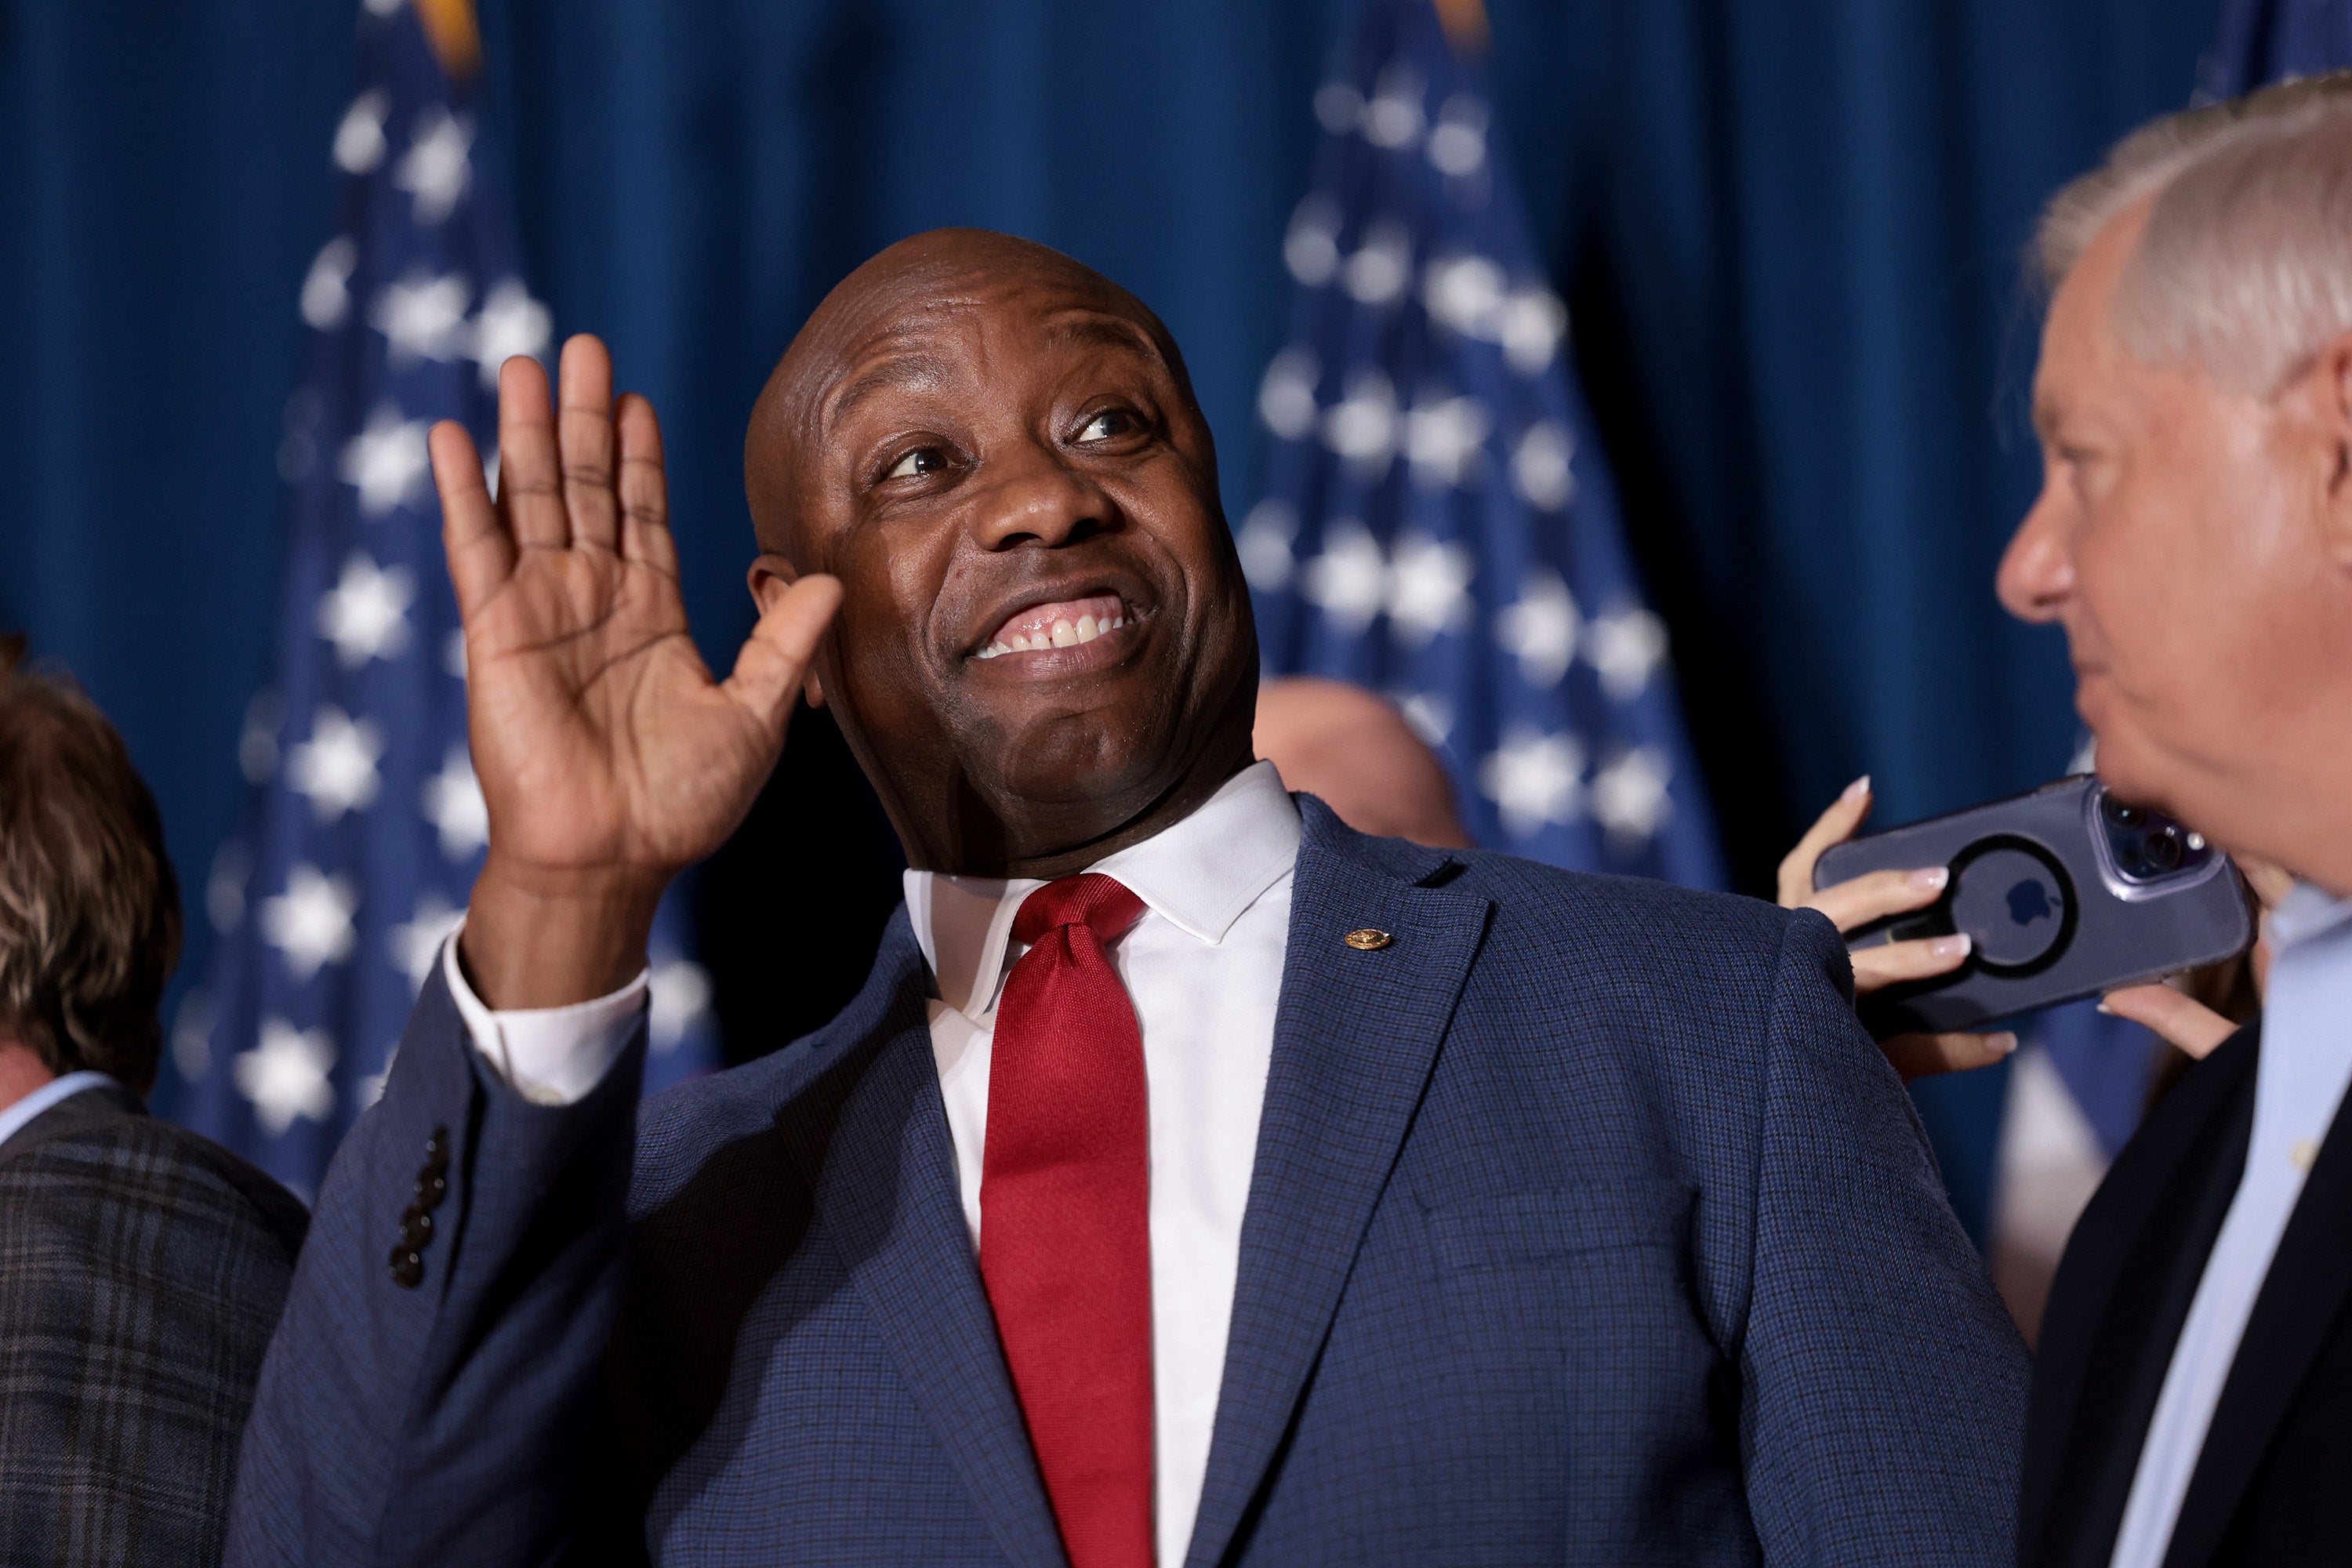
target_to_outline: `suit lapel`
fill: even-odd
[[[2150,1113],[2117,1159],[2073,1231],[2052,1289],[2034,1359],[2020,1513],[2021,1561],[2032,1566],[2107,1563],[2153,1409],[2190,1299],[2242,1170],[2250,1124],[2259,1026],[2249,1026],[2196,1066]]]
[[[2347,1235],[2347,1215],[2352,1215],[2352,1118],[2340,1109],[2295,1205],[2249,1317],[2219,1399],[2165,1559],[2167,1568],[2189,1568],[2210,1562],[2305,1380],[2352,1296],[2352,1235]]]
[[[860,1289],[902,1373],[1010,1560],[1027,1568],[1053,1568],[1066,1560],[1009,1377],[961,1210],[924,1002],[923,965],[902,916],[891,928],[876,964],[899,967],[898,996],[875,1031],[848,1045],[842,1062],[788,1107],[779,1120],[787,1143],[809,1182],[827,1236]]]
[[[1301,797],[1307,829],[1299,855],[1272,1058],[1244,1229],[1223,1385],[1201,1503],[1187,1562],[1200,1568],[1221,1560],[1265,1477],[1327,1335],[1352,1262],[1413,1115],[1486,922],[1489,906],[1483,897],[1417,885],[1450,864],[1444,856],[1356,837],[1311,797]],[[1368,927],[1390,934],[1390,944],[1366,952],[1346,944],[1345,933]]]

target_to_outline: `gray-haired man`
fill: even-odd
[[[2123,795],[2166,807],[2234,851],[2282,864],[2300,879],[2271,918],[2267,1015],[2195,1066],[2123,1152],[2078,1226],[2053,1285],[2035,1373],[2021,1520],[2021,1563],[2137,1567],[2352,1562],[2352,1132],[2338,1108],[2352,1075],[2352,78],[2338,75],[2168,119],[2140,132],[2051,205],[2039,246],[2054,293],[2034,393],[2047,480],[2000,568],[2002,601],[2024,619],[2063,624],[2104,776]]]

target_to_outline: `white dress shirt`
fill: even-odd
[[[2265,921],[2272,950],[2257,1065],[2253,1120],[2245,1169],[2193,1298],[2141,1451],[2111,1563],[2113,1568],[2160,1568],[2213,1415],[2252,1308],[2307,1175],[2352,1079],[2352,900],[2338,900],[2308,885],[2298,885]]]
[[[1238,774],[1189,817],[1088,868],[1118,879],[1145,902],[1147,911],[1108,953],[1137,1009],[1148,1081],[1155,1431],[1155,1537],[1160,1563],[1181,1563],[1189,1545],[1212,1440],[1281,980],[1300,826],[1297,811],[1272,763],[1260,763]],[[1009,936],[1019,902],[1042,881],[982,879],[908,871],[905,893],[914,932],[935,982],[929,1020],[965,1217],[976,1248],[983,1216],[980,1202],[993,1022],[1004,979],[1023,951]],[[645,1003],[645,976],[613,995],[563,1009],[492,1013],[472,994],[456,963],[454,937],[445,955],[446,978],[476,1047],[502,1079],[536,1101],[566,1104],[587,1093],[618,1057]]]
[[[81,1070],[59,1076],[0,1110],[0,1146],[4,1144],[30,1121],[53,1106],[82,1091],[114,1081],[106,1074],[92,1070]]]

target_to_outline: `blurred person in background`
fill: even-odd
[[[1401,837],[1430,847],[1472,847],[1472,841],[1460,821],[1443,764],[1391,703],[1368,689],[1342,681],[1317,677],[1287,677],[1261,681],[1252,741],[1257,756],[1274,763],[1288,789],[1318,796],[1348,826],[1367,835]]]
[[[68,681],[21,669],[22,638],[0,642],[0,1563],[209,1565],[222,1554],[237,1443],[308,1221],[299,1203],[267,1176],[204,1138],[143,1112],[163,1044],[157,1007],[179,952],[182,910],[153,802],[107,719]]]

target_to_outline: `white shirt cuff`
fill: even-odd
[[[463,921],[446,940],[443,954],[445,979],[474,1047],[497,1076],[530,1102],[551,1106],[574,1104],[586,1097],[611,1069],[624,1051],[647,1005],[649,967],[615,993],[557,1008],[493,1011],[477,995],[464,975],[456,950]]]

